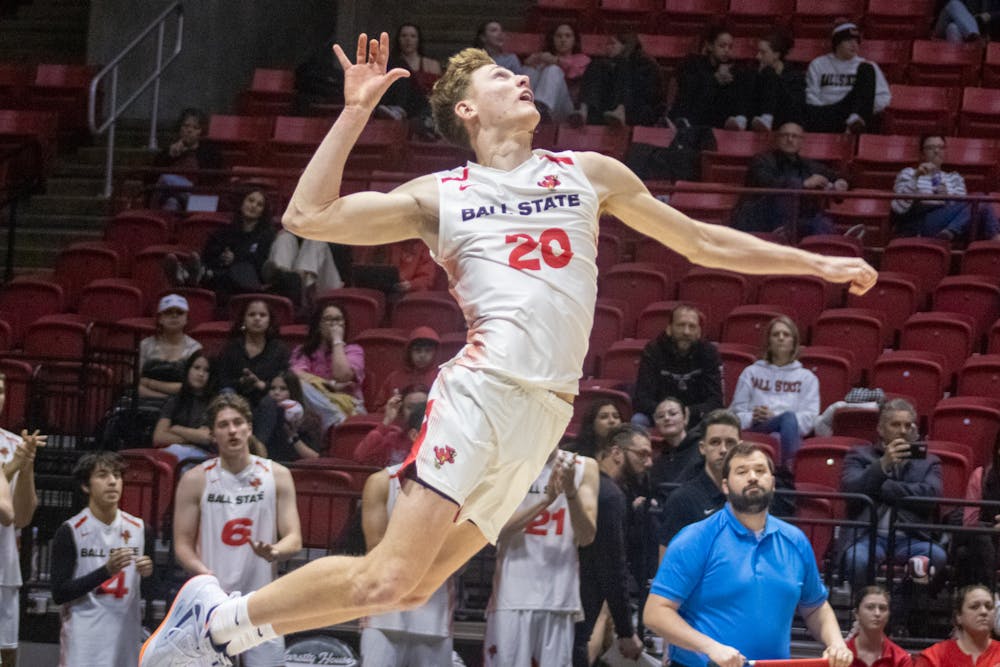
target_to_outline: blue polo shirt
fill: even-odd
[[[814,608],[826,601],[828,593],[820,578],[810,543],[800,529],[769,515],[761,539],[737,521],[728,502],[723,509],[706,519],[683,528],[669,544],[652,585],[651,592],[679,604],[679,615],[694,629],[724,644],[735,648],[749,659],[786,659],[790,657],[790,634],[793,617],[797,607]],[[706,666],[707,656],[671,646],[669,659],[691,667]]]

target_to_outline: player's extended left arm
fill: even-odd
[[[853,661],[854,656],[843,640],[840,627],[833,610],[828,602],[824,602],[820,605],[810,609],[804,608],[800,610],[810,634],[825,646],[823,657],[828,658],[831,667],[849,667]]]
[[[764,241],[749,234],[719,225],[698,222],[653,197],[637,176],[617,160],[589,152],[581,160],[602,201],[603,211],[616,217],[637,231],[654,239],[700,265],[750,274],[778,274],[813,275],[835,283],[848,282],[852,293],[863,294],[875,284],[878,273],[862,259],[824,256]]]
[[[275,560],[280,561],[288,560],[302,549],[302,539],[300,519],[297,509],[295,490],[291,475],[287,468],[276,465],[274,472],[277,498],[277,527],[280,540],[273,546],[277,551]]]

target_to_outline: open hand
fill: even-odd
[[[369,41],[366,32],[359,35],[356,54],[356,64],[352,64],[341,47],[335,43],[333,50],[344,71],[344,92],[345,108],[354,107],[370,111],[375,107],[390,85],[399,79],[409,77],[409,71],[400,67],[387,72],[387,63],[389,52],[389,35],[383,31],[378,40],[373,39]]]
[[[251,540],[249,544],[257,556],[269,562],[274,562],[279,557],[279,552],[276,546],[262,541],[255,541]]]

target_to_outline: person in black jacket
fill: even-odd
[[[683,62],[677,72],[677,94],[670,112],[671,119],[678,125],[706,126],[722,128],[727,120],[740,114],[740,101],[744,97],[745,81],[744,72],[737,70],[729,55],[734,41],[732,34],[722,26],[712,24],[705,33],[700,54],[691,55]]]
[[[639,125],[652,126],[659,120],[663,112],[663,89],[659,67],[655,60],[645,54],[636,34],[631,32],[609,36],[607,58],[597,58],[590,63],[582,78],[579,108],[570,115],[568,122],[574,125],[582,124]]]
[[[622,424],[613,430],[608,439],[599,446],[597,457],[600,473],[596,535],[592,543],[579,550],[580,572],[580,595],[585,619],[576,624],[573,667],[587,667],[592,663],[587,646],[604,602],[608,605],[621,652],[627,657],[634,659],[641,653],[643,644],[634,629],[628,592],[630,576],[627,557],[625,528],[629,521],[629,504],[623,488],[630,473],[643,472],[651,461],[651,449],[648,438],[640,427],[629,424]]]
[[[188,192],[199,180],[198,170],[220,170],[224,167],[222,155],[217,146],[203,137],[208,128],[208,116],[201,109],[190,107],[182,110],[176,124],[177,138],[153,158],[153,167],[175,170],[179,173],[162,173],[156,183],[157,188],[151,202],[150,207],[178,211],[186,206]]]
[[[841,192],[848,189],[848,183],[823,163],[800,156],[804,132],[802,126],[790,121],[781,125],[775,135],[775,149],[754,156],[747,171],[746,186],[751,187],[800,189],[818,192]],[[825,198],[817,196],[766,195],[744,195],[738,203],[733,225],[737,229],[750,232],[768,232],[781,231],[791,239],[813,234],[831,233],[835,227],[823,211]]]
[[[723,406],[720,357],[713,343],[702,340],[703,314],[691,305],[680,305],[673,310],[670,323],[664,331],[646,345],[640,359],[633,400],[633,422],[648,427],[652,425],[652,416],[658,404],[669,395],[680,399],[689,412],[688,427],[696,425],[706,413]]]
[[[779,127],[787,121],[802,122],[805,108],[805,75],[804,71],[785,62],[785,58],[794,44],[793,39],[783,31],[775,30],[759,40],[756,58],[758,64],[756,68],[740,72],[738,76],[740,87],[739,114],[726,120],[726,129],[745,130],[748,126],[755,131],[771,131],[772,127]]]

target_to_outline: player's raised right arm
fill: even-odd
[[[284,227],[298,236],[317,240],[362,245],[382,244],[415,237],[422,217],[420,205],[412,187],[404,186],[390,193],[363,192],[341,197],[340,190],[346,160],[382,96],[393,82],[409,75],[405,69],[397,68],[387,72],[388,36],[384,31],[378,40],[369,40],[365,34],[359,35],[356,63],[352,64],[338,44],[333,48],[344,70],[344,109],[318,148],[301,177],[282,220]],[[419,188],[424,179],[412,182]]]

